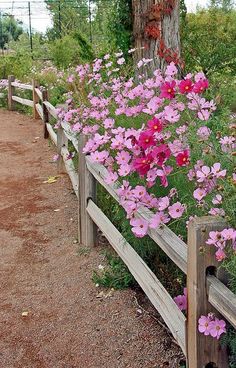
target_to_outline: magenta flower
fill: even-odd
[[[174,81],[170,82],[165,82],[160,88],[161,92],[160,97],[161,98],[173,99],[175,96],[175,90],[176,82]]]
[[[132,218],[130,222],[130,223],[132,227],[132,232],[133,232],[135,236],[140,238],[145,236],[147,234],[148,228],[148,222],[144,220],[140,219]]]
[[[176,158],[176,162],[177,166],[179,166],[180,167],[189,165],[190,155],[189,150],[185,149],[187,150],[185,150],[177,155]]]
[[[141,133],[138,142],[139,146],[143,148],[144,150],[151,146],[153,146],[155,143],[155,139],[154,139],[152,131],[145,131]]]
[[[179,85],[179,89],[181,94],[184,94],[192,92],[193,88],[193,84],[191,80],[189,79],[184,79],[186,80],[182,80]]]
[[[216,320],[212,320],[209,324],[209,331],[211,336],[215,338],[219,339],[222,334],[225,333],[226,333],[226,322],[224,320],[220,320],[217,318],[214,319]]]
[[[177,305],[178,306],[180,310],[186,310],[187,308],[187,299],[186,295],[179,295],[176,297],[174,297],[174,300]]]
[[[219,262],[223,261],[226,257],[226,256],[225,252],[221,249],[218,249],[216,253],[215,254],[216,260]]]
[[[156,132],[160,133],[162,131],[163,127],[163,125],[161,121],[155,117],[152,120],[148,121],[147,125],[149,129],[152,133],[156,133]]]
[[[176,203],[169,207],[168,210],[170,216],[174,219],[180,218],[182,215],[185,209],[185,208],[180,202],[176,202]]]

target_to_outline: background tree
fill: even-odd
[[[135,60],[137,61],[144,58],[153,60],[149,65],[149,72],[151,72],[155,69],[159,68],[163,70],[167,63],[173,60],[176,64],[180,64],[180,46],[179,23],[179,15],[180,7],[179,0],[133,0],[134,25],[133,29],[135,42],[135,47],[137,50],[135,53]],[[142,71],[146,73],[147,67]]]
[[[22,21],[21,23],[18,19],[17,21],[13,16],[9,15],[5,15],[0,17],[0,49],[4,49],[8,43],[12,40],[16,41],[23,32]]]

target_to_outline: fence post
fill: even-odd
[[[12,96],[14,95],[15,91],[15,87],[12,86],[12,82],[16,81],[15,80],[15,77],[12,75],[11,74],[8,78],[8,109],[12,111],[15,109],[15,101],[13,101]]]
[[[40,119],[40,116],[36,108],[36,106],[39,102],[39,97],[36,92],[35,89],[35,88],[39,88],[39,84],[33,79],[32,81],[33,93],[33,118],[36,119]]]
[[[62,173],[66,172],[64,165],[64,161],[62,156],[61,151],[63,147],[67,147],[68,145],[68,140],[64,133],[64,131],[62,127],[59,127],[57,130],[57,152],[59,156],[59,158],[57,162],[57,167],[58,173]]]
[[[198,320],[202,315],[206,316],[209,312],[213,312],[219,318],[219,313],[209,304],[207,296],[206,279],[206,275],[215,271],[218,263],[215,258],[215,246],[206,245],[206,241],[208,240],[210,231],[222,231],[226,226],[226,222],[222,219],[210,216],[192,219],[188,226],[188,254],[187,277],[187,290],[188,300],[187,323],[187,359],[189,368],[228,368],[228,361],[226,349],[221,346],[219,341],[216,339],[198,332]]]
[[[48,110],[44,103],[46,101],[48,101],[48,90],[44,89],[42,92],[42,103],[43,115],[44,131],[44,138],[47,139],[48,139],[49,135],[47,128],[47,125],[46,125],[49,121],[49,115]]]
[[[85,246],[92,247],[96,245],[97,241],[97,230],[96,226],[88,214],[86,209],[89,199],[96,200],[96,181],[92,174],[89,171],[86,164],[86,155],[82,152],[87,140],[83,134],[80,134],[78,141],[79,141],[78,162],[79,185],[78,202],[79,206],[78,211],[78,235],[79,243]]]

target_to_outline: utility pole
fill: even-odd
[[[29,23],[29,32],[30,42],[31,56],[33,59],[33,46],[32,31],[31,16],[31,9],[30,0],[28,3],[28,7]]]
[[[91,0],[89,0],[89,20],[90,34],[90,39],[91,45],[93,41],[92,32],[92,19],[91,4]]]
[[[2,18],[2,14],[0,10],[0,43],[2,52],[2,56],[4,53],[3,34],[3,29]]]
[[[59,0],[58,5],[58,9],[59,23],[59,36],[61,39],[62,35],[62,26],[61,11],[61,1]]]

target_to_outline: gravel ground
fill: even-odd
[[[151,368],[178,367],[181,353],[168,332],[160,323],[157,314],[139,291],[131,290],[110,292],[105,290],[105,295],[109,292],[109,296],[98,298],[101,289],[95,287],[91,280],[92,271],[104,262],[101,252],[103,244],[86,253],[76,242],[77,234],[77,202],[67,175],[61,175],[55,184],[42,183],[50,176],[56,175],[56,165],[51,161],[56,149],[42,138],[42,123],[14,112],[10,113],[0,109],[0,240],[0,368]],[[137,304],[137,300],[142,302],[143,309]]]

